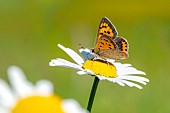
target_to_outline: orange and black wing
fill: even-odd
[[[117,36],[113,41],[114,42],[115,42],[119,50],[124,53],[128,54],[129,46],[127,40],[125,38]]]
[[[94,49],[94,52],[97,53],[102,50],[118,49],[116,48],[118,48],[115,42],[112,41],[112,39],[109,39],[111,38],[105,35],[104,35],[102,36],[101,37],[99,41],[97,41],[97,42]]]
[[[97,36],[96,42],[97,41],[99,40],[101,36],[105,35],[111,38],[112,39],[114,39],[118,34],[118,33],[115,27],[108,18],[104,17],[103,17],[99,25]]]
[[[105,36],[101,36],[101,37],[97,44],[96,45],[95,50],[94,48],[94,53],[95,53],[102,58],[108,58],[118,60],[126,59],[128,56],[128,45],[127,41],[123,38],[119,37],[117,37],[116,41],[115,41],[111,39],[107,36],[103,35]]]

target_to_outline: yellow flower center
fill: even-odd
[[[96,74],[99,75],[111,78],[113,78],[117,77],[116,68],[113,64],[109,63],[109,62],[98,59],[88,59],[90,60],[86,60],[82,68],[91,70],[92,71]]]
[[[64,113],[61,107],[61,105],[62,99],[59,97],[55,95],[51,95],[53,96],[30,96],[22,99],[18,101],[18,102],[14,108],[12,109],[12,113]]]

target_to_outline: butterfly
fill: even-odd
[[[105,58],[103,59],[107,58],[111,59],[118,60],[126,59],[128,56],[128,49],[129,49],[127,40],[125,38],[118,36],[118,33],[115,27],[108,18],[104,17],[103,17],[99,25],[96,41],[95,43],[95,47],[92,49],[92,53],[94,53],[96,57]]]

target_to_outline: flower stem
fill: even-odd
[[[98,85],[99,81],[98,77],[95,77],[93,85],[91,91],[88,103],[87,109],[90,113],[92,108],[92,107],[95,95]]]

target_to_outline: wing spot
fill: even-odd
[[[110,34],[110,31],[107,31],[108,34]]]
[[[123,39],[122,43],[126,44],[128,43],[124,40]]]
[[[106,33],[106,31],[103,32]]]
[[[101,42],[102,45],[105,45],[103,44],[105,43]]]
[[[100,33],[100,35],[103,35],[103,33]]]
[[[107,42],[109,41],[107,39],[103,39]]]

